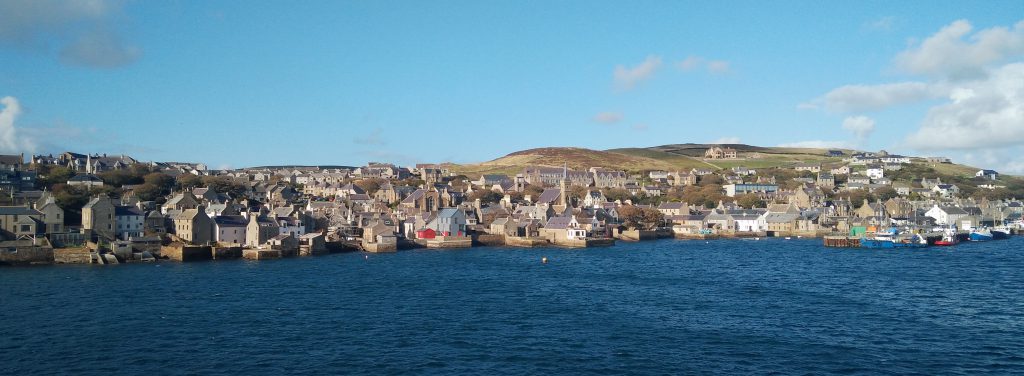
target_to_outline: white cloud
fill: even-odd
[[[723,74],[728,73],[731,69],[730,62],[723,60],[711,60],[698,56],[691,55],[685,59],[676,63],[676,65],[679,69],[687,72],[696,70],[700,68],[705,68],[709,73],[716,74]]]
[[[722,137],[718,139],[711,142],[711,144],[739,144],[741,141],[739,137]]]
[[[802,141],[790,143],[779,144],[778,147],[801,148],[819,148],[823,149],[834,148],[853,148],[855,147],[846,141],[836,141],[814,140],[807,141]]]
[[[612,124],[617,123],[623,119],[623,114],[616,112],[600,112],[592,118],[593,121],[605,124]]]
[[[6,96],[0,99],[0,104],[3,108],[0,112],[0,152],[7,153],[11,153],[30,152],[34,151],[34,144],[31,140],[20,136],[15,124],[22,111],[19,101],[14,97]]]
[[[645,61],[633,67],[626,67],[622,65],[616,66],[613,74],[615,83],[618,88],[624,90],[629,90],[633,88],[639,83],[652,77],[656,71],[661,66],[662,62],[660,57],[653,55],[649,55]]]
[[[848,85],[837,88],[814,100],[797,105],[800,109],[817,108],[822,105],[829,111],[838,112],[855,112],[879,110],[898,105],[913,103],[932,98],[936,98],[945,95],[945,90],[943,86],[921,82],[901,82],[888,84],[872,85]]]
[[[704,59],[698,56],[693,56],[691,55],[676,64],[678,68],[687,71],[691,71],[700,67],[703,63]]]
[[[851,116],[845,118],[842,124],[842,128],[855,134],[859,140],[864,140],[875,130],[875,121],[867,116]]]
[[[708,71],[713,74],[722,74],[730,72],[730,64],[728,61],[716,60],[714,61],[708,61],[707,67]]]
[[[1013,63],[990,71],[984,79],[965,82],[950,90],[949,102],[930,108],[919,130],[912,134],[907,139],[909,146],[922,150],[947,149],[966,149],[1004,147],[1024,144],[1024,63]]]
[[[957,20],[943,28],[917,45],[897,55],[894,62],[897,68],[908,73],[957,78],[974,77],[984,73],[983,68],[989,64],[996,63],[1008,58],[1024,54],[1024,21],[1020,21],[1011,28],[997,27],[981,30],[968,36],[974,27],[966,20]]]
[[[45,54],[55,50],[60,51],[60,61],[66,64],[105,68],[115,67],[131,63],[141,56],[141,49],[125,42],[115,31],[123,3],[119,0],[98,0],[76,1],[54,0],[34,0],[30,1],[0,1],[0,45]]]
[[[649,128],[649,126],[645,124],[634,124],[631,128],[636,131],[641,131],[639,132],[647,131]]]
[[[892,16],[884,16],[866,23],[865,23],[863,27],[865,30],[876,31],[892,31],[894,27],[896,19]]]

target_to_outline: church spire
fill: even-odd
[[[564,162],[563,167],[563,176],[560,182],[560,204],[563,209],[567,207],[567,182],[568,178],[567,169],[567,163]]]

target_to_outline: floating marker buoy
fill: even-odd
[[[368,259],[368,255],[364,255],[364,259]]]
[[[547,257],[542,257],[541,261],[542,261],[543,264],[546,264],[548,261]]]

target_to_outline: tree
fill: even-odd
[[[643,230],[652,230],[664,221],[664,215],[658,210],[650,208],[642,208],[635,206],[623,206],[618,209],[619,217],[627,228]]]
[[[102,172],[96,175],[107,185],[110,185],[116,187],[121,187],[124,185],[134,185],[143,183],[144,181],[143,175],[138,175],[133,169],[120,169],[118,170],[113,170]]]
[[[707,185],[721,185],[725,183],[725,181],[723,177],[717,174],[710,174],[708,175],[700,176],[698,185],[704,186]]]
[[[39,176],[36,182],[40,188],[48,188],[52,190],[52,187],[57,184],[65,184],[69,179],[75,175],[75,172],[63,166],[41,166],[38,170]]]
[[[174,187],[175,183],[175,179],[169,175],[163,173],[157,172],[153,172],[143,176],[143,183],[150,184],[161,189],[164,192],[170,192]]]
[[[178,175],[177,182],[177,189],[182,190],[190,189],[202,186],[202,180],[199,176],[188,173]]]
[[[65,184],[57,184],[53,186],[53,192],[56,204],[65,211],[64,223],[67,225],[77,225],[81,224],[81,218],[82,208],[88,203],[92,196],[110,197],[113,192],[113,188],[105,187],[87,189],[83,187],[70,186]]]
[[[568,191],[566,196],[569,202],[575,201],[578,202],[582,200],[585,196],[589,190],[588,187],[574,185],[567,188]]]
[[[523,196],[531,196],[532,199],[535,200],[540,197],[543,192],[543,188],[538,186],[532,185],[526,185],[523,190]]]
[[[153,184],[145,183],[140,185],[134,189],[135,195],[142,201],[155,201],[158,197],[162,197],[164,194],[163,190],[159,187]]]
[[[878,200],[885,201],[894,198],[899,197],[899,193],[895,189],[891,187],[884,187],[874,191],[874,195],[876,196]]]
[[[757,207],[765,207],[766,205],[765,201],[761,199],[758,195],[749,193],[736,197],[736,204],[744,208],[751,209]]]
[[[633,196],[626,190],[622,188],[606,188],[602,192],[609,201],[619,201],[623,202],[632,198]]]
[[[503,195],[497,192],[487,189],[481,189],[471,192],[467,197],[469,201],[474,201],[478,199],[483,203],[496,203],[500,201],[503,197]]]

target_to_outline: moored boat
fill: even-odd
[[[993,234],[989,229],[985,228],[975,229],[970,232],[969,237],[969,241],[989,241],[993,240]]]
[[[927,240],[919,235],[914,234],[909,237],[899,238],[897,229],[893,229],[888,231],[878,232],[872,237],[865,237],[860,240],[860,246],[863,248],[915,248],[927,246]]]
[[[997,226],[990,229],[991,234],[992,234],[994,240],[1007,239],[1010,237],[1011,231],[1008,226]]]

